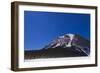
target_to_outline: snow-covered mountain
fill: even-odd
[[[54,40],[48,45],[44,47],[44,49],[57,48],[57,47],[68,48],[69,46],[69,48],[74,46],[75,47],[74,50],[81,51],[82,51],[87,55],[89,55],[90,51],[90,44],[89,40],[87,40],[79,35],[75,34],[66,34],[62,36],[57,37],[55,40]]]
[[[75,34],[66,34],[62,36],[60,36],[55,39],[49,44],[43,48],[39,50],[37,50],[25,51],[25,59],[29,59],[44,58],[52,58],[67,57],[74,57],[89,56],[90,54],[90,41],[84,38],[79,35]]]
[[[54,40],[47,46],[46,45],[45,49],[48,48],[55,48],[59,46],[67,47],[71,47],[72,44],[71,43],[74,37],[74,34],[65,34],[67,35],[60,36]]]

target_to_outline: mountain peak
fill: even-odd
[[[72,37],[76,34],[66,34],[62,36],[57,37],[60,38],[71,37]]]
[[[70,47],[71,47],[71,43],[75,35],[76,34],[66,34],[61,36],[60,37],[59,35],[57,39],[53,40],[50,44],[45,47],[45,49],[50,48],[50,47],[55,48],[59,46]]]
[[[81,36],[77,34],[66,34],[61,36],[60,36],[52,41],[52,42],[43,48],[44,49],[39,50],[29,51],[25,51],[25,55],[26,53],[25,58],[26,59],[41,58],[53,58],[57,57],[55,58],[60,57],[76,57],[81,56],[79,57],[84,56],[89,56],[90,54],[90,41]]]
[[[43,49],[57,48],[57,47],[66,48],[70,48],[74,46],[78,48],[77,50],[83,50],[85,53],[89,53],[90,45],[90,44],[88,40],[84,38],[79,35],[75,34],[66,34],[61,36],[60,36],[56,39],[52,41],[49,45],[48,45]],[[89,50],[85,52],[84,49],[85,47],[85,50]],[[80,49],[80,48],[81,48],[82,49]]]

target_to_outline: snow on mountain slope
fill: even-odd
[[[59,47],[66,48],[74,46],[76,48],[74,50],[82,51],[83,52],[87,55],[91,54],[90,53],[90,42],[84,38],[76,34],[66,34],[62,36],[60,36],[57,38],[44,48],[45,49],[51,48],[55,48]]]

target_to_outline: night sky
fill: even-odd
[[[90,40],[90,14],[86,14],[72,13],[63,13],[51,12],[47,12],[31,11],[24,11],[24,46],[25,50],[37,50],[41,49],[55,39],[56,37],[61,36],[68,33],[77,34],[78,34],[87,39]]]

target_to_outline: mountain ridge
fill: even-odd
[[[90,52],[90,41],[86,39],[79,35],[75,34],[66,34],[62,36],[60,36],[54,40],[49,44],[47,45],[43,48],[39,50],[27,51],[25,51],[25,59],[41,58],[45,58],[60,57],[70,57],[85,56],[89,56]]]

